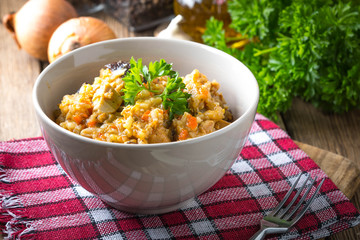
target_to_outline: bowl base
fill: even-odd
[[[112,203],[106,203],[112,207],[122,211],[128,212],[128,213],[149,215],[152,214],[161,214],[170,212],[175,211],[181,208],[189,203],[189,202],[194,200],[194,198],[192,198],[180,203],[170,206],[153,208],[145,209],[133,208],[125,206],[119,205]]]

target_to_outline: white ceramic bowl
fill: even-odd
[[[259,95],[257,82],[252,73],[240,62],[231,56],[211,47],[189,41],[162,39],[150,37],[118,39],[98,43],[81,48],[63,56],[48,66],[38,77],[33,90],[33,103],[44,138],[56,159],[69,176],[90,192],[94,194],[113,207],[130,212],[143,213],[162,213],[178,209],[186,201],[202,193],[216,183],[232,165],[241,150],[246,139],[256,112]],[[143,59],[144,64],[164,58],[168,62],[183,76],[196,68],[211,80],[216,79],[221,85],[220,92],[222,92],[236,119],[233,123],[218,131],[198,138],[178,142],[142,145],[110,143],[86,138],[63,129],[53,121],[53,114],[64,95],[76,92],[84,81],[91,83],[99,73],[99,69],[106,64],[120,60],[128,60],[132,56]]]

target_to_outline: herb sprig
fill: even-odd
[[[172,64],[167,63],[163,58],[160,61],[150,62],[148,67],[142,64],[142,58],[138,59],[137,61],[132,57],[130,61],[131,68],[123,78],[125,84],[122,90],[124,93],[123,98],[126,105],[134,105],[136,97],[140,91],[147,90],[162,98],[164,109],[168,110],[170,120],[173,119],[175,114],[181,115],[182,114],[189,111],[187,99],[192,95],[184,91],[185,85],[177,72],[172,69]],[[161,94],[156,90],[151,90],[151,84],[154,79],[163,76],[168,76],[167,84],[163,92]]]
[[[178,73],[173,71],[170,75],[169,79],[167,83],[166,87],[161,95],[163,102],[163,106],[164,108],[169,110],[169,118],[173,120],[174,114],[181,115],[185,112],[189,112],[188,103],[188,98],[192,95],[188,93],[183,91],[185,89],[185,85],[182,80],[182,78],[178,76]]]
[[[207,22],[207,28],[203,36],[204,42],[232,55],[247,65],[254,74],[259,83],[260,97],[258,111],[266,116],[276,119],[276,112],[284,112],[290,107],[293,98],[298,97],[327,112],[341,113],[360,106],[360,65],[356,63],[360,62],[360,1],[302,0],[285,1],[281,0],[265,0],[261,1],[243,0],[233,0],[228,2],[228,9],[232,20],[231,27],[237,32],[253,40],[242,49],[232,48],[226,37],[222,22],[213,18]]]

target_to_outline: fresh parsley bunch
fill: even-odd
[[[360,106],[360,5],[359,1],[302,0],[287,1],[283,0],[263,0],[259,1],[247,0],[233,0],[228,2],[228,10],[232,19],[231,27],[239,33],[251,40],[242,50],[230,47],[229,41],[226,37],[222,22],[212,18],[207,23],[207,28],[203,36],[204,42],[234,56],[247,65],[254,74],[259,83],[260,97],[258,111],[271,118],[276,119],[276,112],[284,112],[289,108],[294,97],[299,97],[328,112],[341,113]]]
[[[162,98],[164,109],[168,110],[170,120],[172,120],[175,114],[181,115],[185,112],[189,112],[188,103],[189,93],[184,92],[185,86],[182,79],[176,71],[172,70],[172,64],[167,63],[163,58],[160,61],[150,62],[148,67],[142,64],[142,58],[138,59],[137,61],[132,57],[129,62],[131,67],[127,73],[123,78],[125,84],[122,90],[124,93],[123,98],[126,105],[135,105],[135,99],[138,93],[143,90],[147,90]],[[156,78],[157,78],[163,76],[168,76],[168,80],[165,88],[162,93],[151,89],[151,82]]]

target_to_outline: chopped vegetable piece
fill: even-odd
[[[144,121],[148,121],[149,117],[151,111],[149,110],[148,110],[142,115],[141,119]]]
[[[182,129],[180,132],[179,136],[178,137],[179,140],[186,140],[188,137],[188,131],[186,129]]]
[[[105,113],[110,113],[114,112],[119,108],[122,103],[122,98],[120,94],[112,87],[108,84],[103,84],[95,93],[93,98],[94,108],[92,109]]]
[[[187,117],[187,121],[186,126],[190,128],[191,130],[195,130],[197,127],[198,126],[196,117],[193,117],[193,116],[189,114]]]
[[[88,121],[87,124],[88,127],[92,127],[96,126],[97,121],[95,120],[90,120],[92,121]]]
[[[75,115],[73,118],[76,123],[79,124],[81,123],[83,119],[82,116],[78,115]]]

